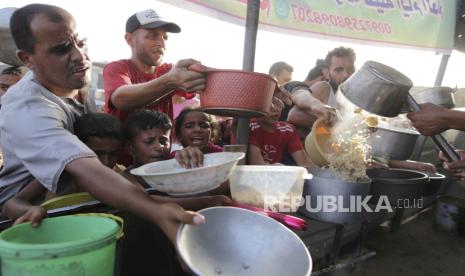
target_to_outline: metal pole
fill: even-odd
[[[441,60],[434,85],[435,86],[440,86],[442,83],[446,69],[448,63],[449,57],[450,59],[450,54],[443,54]]]
[[[435,82],[434,81],[434,86],[441,86],[445,73],[449,58],[450,58],[450,54],[443,54],[441,60],[438,70]],[[420,136],[417,141],[416,146],[410,158],[412,160],[422,161],[421,160],[421,154],[424,148],[424,146],[429,137],[421,136]]]
[[[246,25],[244,45],[243,66],[243,70],[254,71],[255,52],[256,46],[256,40],[258,27],[259,15],[260,0],[249,0],[248,3],[247,8]],[[238,121],[236,141],[237,141],[237,144],[248,144],[249,122],[248,118],[239,118]]]

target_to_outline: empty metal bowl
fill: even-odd
[[[177,238],[177,249],[183,260],[192,272],[197,275],[282,275],[310,275],[312,266],[312,259],[305,245],[297,235],[277,221],[253,211],[231,207],[214,207],[201,210],[200,213],[205,216],[206,220],[204,224],[195,226],[183,225],[178,229]]]

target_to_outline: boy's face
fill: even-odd
[[[112,169],[116,164],[121,154],[123,148],[123,144],[120,140],[112,138],[89,137],[86,144],[90,149],[96,153],[101,163],[108,167]]]
[[[134,138],[134,139],[131,143],[130,141],[129,150],[133,158],[135,166],[140,166],[149,163],[168,159],[170,151],[170,130],[167,130],[159,128],[153,128],[148,130],[140,130],[138,134]]]

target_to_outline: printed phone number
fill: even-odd
[[[388,34],[391,33],[391,28],[389,23],[376,21],[366,20],[343,16],[330,14],[314,11],[308,8],[293,4],[292,3],[292,8],[294,19],[297,20],[313,24],[324,25],[335,27],[344,28],[357,31],[366,32],[384,33]]]

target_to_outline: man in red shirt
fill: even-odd
[[[167,32],[178,33],[182,30],[177,24],[171,22],[163,21],[153,9],[138,12],[127,19],[125,39],[131,49],[132,54],[130,59],[125,59],[112,62],[105,66],[103,73],[106,104],[105,108],[106,112],[116,116],[123,121],[135,110],[148,109],[164,112],[173,120],[173,108],[172,97],[177,94],[189,99],[196,95],[190,91],[202,91],[205,87],[205,78],[203,74],[188,70],[188,66],[198,62],[192,59],[178,61],[175,65],[162,63],[163,56],[166,48],[165,44],[168,37]]]

